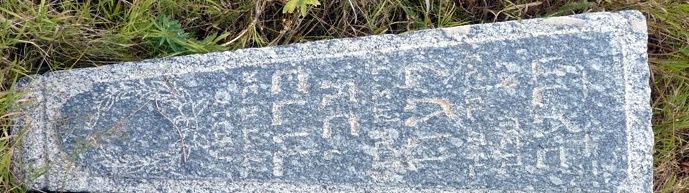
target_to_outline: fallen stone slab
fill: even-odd
[[[613,13],[606,12],[426,30],[396,35],[384,35],[310,42],[277,47],[259,48],[131,62],[91,68],[58,71],[24,78],[20,86],[28,103],[19,106],[25,115],[17,117],[14,133],[22,136],[22,147],[17,150],[14,169],[30,189],[60,191],[117,192],[325,192],[458,192],[514,191],[519,192],[652,192],[652,143],[649,73],[646,50],[647,32],[644,16],[635,10]]]

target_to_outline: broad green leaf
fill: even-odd
[[[308,10],[308,6],[310,5],[317,6],[321,3],[317,0],[288,0],[284,7],[283,8],[283,13],[292,13],[298,8],[301,13],[301,17],[306,16]]]

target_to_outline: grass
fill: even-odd
[[[18,78],[22,76],[56,70],[104,65],[124,61],[134,61],[142,59],[275,45],[334,38],[361,36],[386,33],[400,33],[413,30],[540,17],[565,15],[586,12],[634,9],[644,12],[648,18],[650,63],[653,75],[652,83],[653,127],[656,142],[654,150],[654,189],[658,192],[689,192],[689,85],[689,2],[654,0],[646,1],[619,1],[607,0],[592,2],[577,0],[558,0],[527,1],[519,0],[470,1],[364,0],[322,1],[315,5],[313,0],[304,8],[297,3],[292,11],[286,8],[286,0],[260,1],[241,0],[235,1],[136,0],[124,1],[105,0],[93,2],[72,0],[48,1],[2,0],[0,6],[0,96],[0,190],[7,192],[25,192],[9,169],[14,146],[19,137],[9,133],[10,118],[18,113],[9,111],[9,106],[19,103],[18,94],[13,88]]]

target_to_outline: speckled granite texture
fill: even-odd
[[[399,35],[385,35],[311,42],[300,44],[158,59],[49,73],[23,79],[21,86],[31,103],[21,107],[26,114],[17,118],[14,133],[25,133],[14,167],[30,188],[44,190],[106,192],[265,192],[365,192],[652,192],[652,143],[649,74],[646,51],[647,31],[644,16],[634,10],[465,26],[413,32]]]

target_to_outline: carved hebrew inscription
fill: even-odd
[[[502,179],[513,179],[500,186],[521,187],[531,184],[557,185],[576,183],[600,186],[618,183],[608,176],[623,176],[625,146],[614,137],[624,129],[611,118],[624,118],[622,112],[599,105],[621,103],[613,94],[623,90],[603,90],[599,88],[617,88],[602,71],[619,72],[610,59],[598,60],[594,69],[581,51],[562,48],[557,38],[541,37],[530,40],[511,40],[514,45],[544,44],[530,51],[499,52],[482,47],[496,46],[490,43],[474,49],[426,48],[418,50],[401,50],[399,54],[380,53],[377,57],[360,58],[350,57],[278,63],[264,66],[250,66],[211,72],[165,76],[128,81],[97,83],[90,92],[82,93],[66,103],[61,113],[66,117],[59,135],[68,153],[85,167],[96,173],[115,176],[183,179],[222,178],[237,181],[275,180],[301,182],[314,181],[332,183],[381,183],[393,185],[438,185],[456,187],[487,187]],[[582,46],[589,50],[604,49],[605,45],[581,38]],[[86,110],[73,104],[79,101],[92,101]],[[558,57],[541,57],[556,52]],[[606,130],[596,129],[606,125]]]

